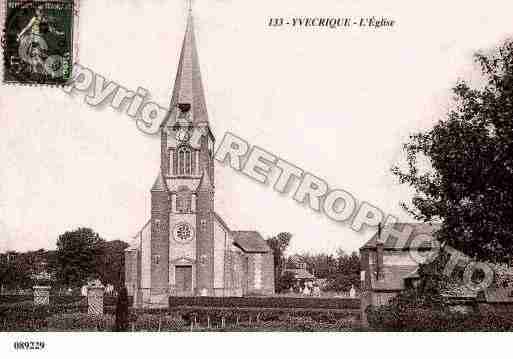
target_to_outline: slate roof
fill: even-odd
[[[472,298],[476,298],[478,294],[478,290],[474,290],[463,284],[457,284],[445,290],[441,293],[443,297],[454,299]]]
[[[511,286],[506,288],[488,288],[483,291],[479,293],[478,300],[488,303],[506,303],[513,304],[513,289]]]
[[[209,191],[213,188],[211,182],[210,177],[205,169],[204,168],[200,182],[197,188],[198,191]]]
[[[151,191],[158,192],[167,192],[168,190],[168,186],[167,188],[166,182],[162,174],[162,172],[159,172],[159,174],[153,185],[151,189]]]
[[[208,123],[208,116],[203,86],[202,82],[198,55],[196,45],[192,14],[190,13],[188,18],[179,61],[171,102],[171,109],[172,113],[171,117],[177,117],[177,111],[176,106],[179,104],[191,104],[190,112],[193,124],[202,123]],[[161,125],[164,126],[167,120]]]
[[[290,272],[294,274],[296,280],[297,279],[315,279],[315,276],[303,268],[291,269],[290,268],[285,270],[286,272]]]
[[[438,230],[440,229],[440,225],[432,225],[425,223],[396,223],[393,228],[400,231],[405,225],[409,225],[413,227],[413,230],[411,234],[404,247],[401,247],[397,242],[397,238],[391,235],[389,235],[384,244],[384,249],[389,250],[402,250],[415,248],[420,249],[429,249],[432,247],[426,243],[415,243],[415,247],[412,247],[412,241],[415,236],[419,234],[427,234],[431,236]],[[378,230],[360,249],[376,249],[376,246],[378,238]]]
[[[231,231],[234,239],[234,243],[241,248],[244,252],[253,253],[266,253],[271,251],[270,247],[267,244],[261,235],[256,231]]]
[[[226,223],[217,212],[213,212],[215,218],[218,223],[227,231],[231,233],[233,231],[231,231]]]

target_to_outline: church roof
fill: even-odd
[[[410,236],[405,245],[401,247],[397,240],[397,238],[391,235],[389,235],[384,244],[383,249],[394,250],[421,249],[429,249],[432,247],[427,243],[418,243],[412,244],[412,240],[419,234],[426,234],[432,237],[436,231],[440,229],[440,225],[432,225],[425,223],[396,223],[391,225],[387,225],[387,227],[393,225],[395,229],[399,231],[406,225],[412,226],[413,230]],[[378,240],[378,230],[377,232],[359,249],[376,249],[376,245]]]
[[[231,231],[234,238],[234,243],[241,248],[244,252],[253,253],[265,253],[270,252],[270,248],[258,231]]]
[[[226,230],[226,231],[231,233],[232,232],[224,220],[222,219],[220,215],[215,212],[214,213],[213,212],[215,220]]]
[[[190,104],[191,107],[189,111],[191,120],[193,124],[204,123],[208,123],[208,116],[199,63],[195,40],[193,18],[191,13],[189,13],[187,24],[182,46],[171,102],[171,118],[176,118],[176,106],[179,104]]]
[[[210,177],[205,169],[204,168],[200,182],[198,185],[197,190],[200,191],[208,191],[212,190],[213,187],[211,183]]]
[[[161,171],[160,173],[159,171],[159,175],[153,185],[151,189],[151,191],[159,192],[167,192],[168,190],[165,179],[164,178]]]

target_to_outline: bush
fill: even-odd
[[[492,311],[480,313],[479,312],[465,313],[461,313],[451,312],[446,309],[422,308],[404,308],[400,312],[395,306],[384,306],[380,307],[371,307],[367,308],[367,316],[370,327],[375,330],[388,331],[509,331],[513,330],[513,313],[496,313]]]
[[[79,303],[83,301],[84,297],[80,296],[60,296],[56,295],[54,296],[50,296],[50,304],[57,305],[67,305],[77,303]]]
[[[53,331],[111,331],[114,325],[114,317],[111,315],[94,315],[82,313],[72,313],[68,314],[59,314],[51,316],[48,320],[48,330]]]
[[[137,318],[134,323],[134,329],[140,331],[182,331],[187,329],[187,323],[180,316],[162,315],[145,314],[137,315]]]
[[[4,304],[13,303],[18,303],[20,302],[33,300],[33,296],[31,295],[0,295],[0,305]]]

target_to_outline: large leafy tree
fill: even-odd
[[[117,240],[112,240],[114,241],[100,242],[97,249],[96,268],[99,277],[104,284],[111,284],[120,289],[124,284],[124,276],[125,272],[124,265],[124,251],[129,245],[123,241]]]
[[[513,40],[507,40],[492,52],[476,53],[475,58],[483,76],[479,85],[472,85],[465,81],[458,81],[453,89],[455,104],[452,110],[430,130],[412,135],[404,147],[407,157],[407,169],[396,167],[392,169],[402,183],[410,185],[415,191],[412,204],[402,204],[416,219],[427,222],[440,220],[442,227],[438,234],[439,239],[475,259],[496,262],[510,262],[513,256]]]
[[[10,252],[0,257],[0,286],[3,290],[7,289],[28,288],[32,285],[32,281],[30,277],[31,269],[28,264],[25,257],[22,254],[14,252]]]
[[[353,251],[351,255],[347,255],[344,251],[339,250],[337,253],[337,265],[335,273],[331,276],[330,281],[330,285],[331,289],[338,291],[349,291],[352,285],[356,288],[360,288],[360,259],[357,252]]]
[[[348,291],[352,285],[359,289],[360,281],[360,260],[358,255],[355,251],[349,255],[341,249],[337,249],[336,255],[320,253],[315,254],[307,253],[297,254],[287,258],[288,263],[292,268],[299,263],[306,263],[307,269],[317,277],[327,279],[327,289],[333,291],[341,292],[342,291]]]
[[[98,276],[98,269],[100,265],[98,258],[101,256],[102,246],[104,242],[100,235],[89,228],[79,228],[72,231],[68,231],[59,236],[57,243],[56,261],[57,263],[57,277],[60,283],[66,286],[79,286],[85,284],[88,279]]]

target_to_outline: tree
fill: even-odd
[[[124,265],[124,251],[129,245],[121,240],[110,241],[100,242],[97,249],[96,270],[101,281],[106,284],[113,284],[116,288],[120,288],[124,286],[124,276],[125,272]]]
[[[14,252],[8,252],[5,257],[0,259],[0,286],[2,289],[7,289],[28,288],[32,286],[32,281],[30,277],[31,271],[25,258],[22,254]]]
[[[327,278],[331,277],[336,270],[336,261],[334,257],[330,253],[330,255],[322,253],[313,254],[306,252],[289,257],[293,265],[297,265],[297,263],[305,263],[308,271],[313,274],[318,278]]]
[[[80,286],[86,283],[89,278],[98,276],[98,258],[101,254],[101,245],[105,242],[98,234],[89,228],[79,228],[73,231],[68,231],[59,236],[57,243],[56,261],[57,263],[57,277],[60,283],[66,286]]]
[[[414,134],[404,146],[407,159],[407,169],[395,167],[391,170],[399,179],[401,183],[410,185],[416,191],[411,204],[401,204],[418,220],[429,222],[441,222],[442,226],[437,235],[439,240],[477,260],[497,262],[510,262],[513,257],[513,172],[513,40],[507,40],[491,53],[476,53],[475,60],[483,74],[483,85],[473,87],[465,81],[459,81],[453,88],[456,104],[452,110],[430,130]]]
[[[296,282],[294,273],[287,271],[285,271],[279,278],[277,282],[275,287],[277,292],[281,292],[289,290],[295,283]]]
[[[360,284],[360,260],[358,254],[352,251],[351,255],[347,255],[343,250],[337,250],[337,257],[335,263],[335,269],[329,278],[328,289],[336,291],[349,291],[352,285],[356,288],[359,288]]]
[[[281,232],[276,236],[268,239],[267,243],[271,249],[273,254],[275,274],[274,278],[275,282],[275,288],[278,290],[280,287],[280,279],[283,273],[284,268],[283,267],[285,258],[284,253],[290,243],[291,237],[292,239],[292,234],[287,232]]]

